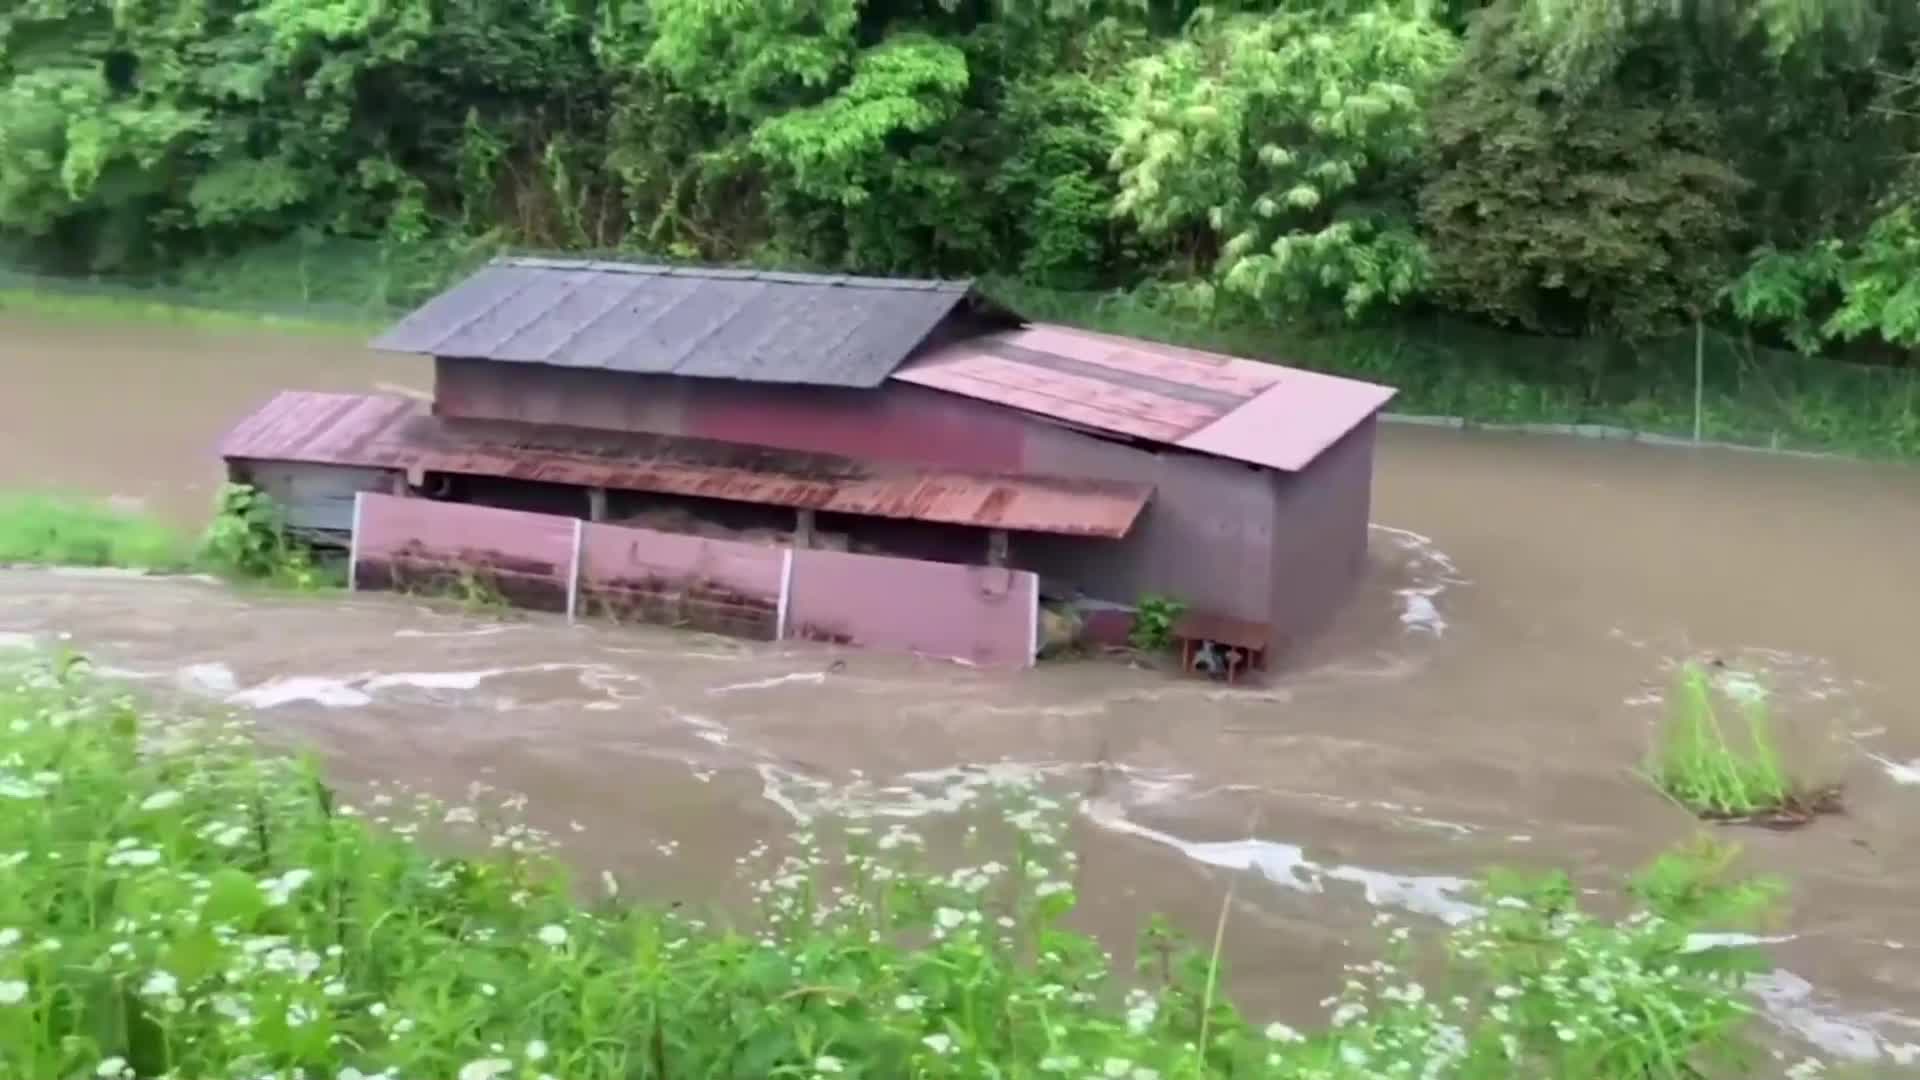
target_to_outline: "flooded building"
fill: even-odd
[[[436,358],[431,406],[394,396],[284,393],[237,427],[221,445],[233,475],[275,495],[297,528],[351,532],[357,491],[380,492],[764,543],[1032,572],[1045,596],[1120,612],[1153,594],[1187,605],[1184,634],[1260,652],[1282,649],[1323,626],[1352,590],[1365,562],[1376,415],[1392,390],[1297,369],[1021,320],[987,302],[966,283],[517,258],[498,260],[393,326],[374,346]]]

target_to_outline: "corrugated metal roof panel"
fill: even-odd
[[[1151,485],[985,474],[886,466],[829,455],[777,451],[699,440],[599,432],[500,422],[452,421],[431,417],[405,398],[289,391],[279,395],[222,439],[220,453],[228,458],[427,470],[709,497],[842,513],[1113,539],[1126,535],[1151,495]]]
[[[896,379],[1122,435],[1287,471],[1301,470],[1336,440],[1377,412],[1395,393],[1388,387],[1260,362],[1055,326],[1038,325],[956,340],[934,348],[893,374]]]
[[[373,342],[378,349],[442,356],[781,383],[875,388],[971,293],[971,283],[523,258],[497,260],[405,318]]]

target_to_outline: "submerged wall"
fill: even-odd
[[[563,516],[366,493],[355,503],[351,574],[352,587],[502,599],[522,607],[703,630],[760,640],[808,640],[957,659],[983,667],[1031,666],[1037,646],[1038,580],[1031,572],[849,553],[803,550],[592,523]]]

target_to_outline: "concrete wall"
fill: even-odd
[[[1038,583],[1034,573],[1012,569],[944,564],[867,555],[797,549],[793,554],[787,620],[789,637],[960,659],[981,667],[1028,667],[1037,649]]]
[[[578,613],[704,630],[761,640],[801,639],[959,659],[979,666],[1026,667],[1034,661],[1039,582],[1032,572],[762,545],[583,522],[577,518],[366,493],[359,498],[352,573],[355,588],[459,595],[478,585],[520,606],[565,612],[571,591]]]
[[[351,577],[354,588],[448,595],[496,595],[517,606],[555,612],[565,612],[573,563],[576,521],[567,518],[485,507],[363,493],[356,516]]]
[[[1322,630],[1351,596],[1365,569],[1368,540],[1372,473],[1377,420],[1370,419],[1337,442],[1299,474],[1270,474],[1274,494],[1272,603],[1277,646],[1303,641]]]
[[[628,621],[691,628],[767,642],[780,635],[779,616],[786,560],[784,549],[612,526],[585,525],[582,532],[579,595],[579,613]]]

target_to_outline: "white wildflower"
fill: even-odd
[[[1521,992],[1519,989],[1510,985],[1502,985],[1497,987],[1494,991],[1495,996],[1502,1000],[1508,1000],[1520,996]]]
[[[494,1080],[513,1071],[513,1062],[503,1058],[488,1058],[473,1061],[463,1065],[458,1074],[458,1080]]]
[[[908,994],[901,994],[894,999],[894,1006],[898,1011],[907,1012],[918,1011],[925,1003],[925,999],[922,995]]]
[[[953,1045],[951,1037],[945,1034],[936,1033],[923,1037],[921,1041],[936,1054],[943,1055],[950,1053]]]
[[[562,926],[555,924],[547,924],[537,931],[538,941],[552,948],[559,948],[567,943],[569,936],[568,931]]]
[[[1064,1056],[1050,1056],[1042,1059],[1038,1066],[1043,1072],[1070,1072],[1078,1069],[1082,1065],[1078,1056],[1066,1055]]]
[[[212,835],[211,840],[217,846],[224,848],[234,848],[244,842],[247,837],[247,830],[244,826],[236,825],[230,825],[220,829]]]
[[[839,1058],[829,1055],[821,1055],[814,1061],[814,1068],[817,1073],[826,1074],[839,1074],[844,1072],[844,1064]]]
[[[139,803],[139,808],[143,811],[156,811],[170,808],[180,803],[184,797],[178,790],[164,789],[149,795]]]
[[[176,994],[178,990],[178,982],[175,976],[164,970],[157,970],[147,978],[141,988],[141,993],[146,996],[167,997]]]
[[[108,866],[150,867],[159,863],[162,855],[156,850],[133,847],[117,850],[108,856],[105,861]]]
[[[0,930],[0,948],[9,948],[19,943],[22,937],[21,931],[16,928],[9,927]]]
[[[1366,1005],[1350,1002],[1340,1005],[1334,1012],[1330,1022],[1336,1027],[1345,1026],[1354,1022],[1367,1014]]]
[[[1035,895],[1042,898],[1070,891],[1072,887],[1069,883],[1055,880],[1041,882],[1035,889]]]
[[[1131,1071],[1129,1080],[1160,1080],[1160,1075],[1157,1070],[1145,1067],[1137,1067]]]
[[[966,920],[965,914],[955,909],[942,907],[936,911],[936,921],[941,928],[950,930],[961,926]]]
[[[524,1055],[527,1061],[537,1063],[545,1060],[549,1053],[548,1044],[542,1040],[536,1039],[529,1042],[525,1049]]]
[[[102,1060],[95,1071],[95,1076],[103,1078],[117,1078],[132,1074],[127,1062],[123,1057],[114,1056]]]
[[[1122,1058],[1107,1058],[1103,1064],[1103,1071],[1106,1076],[1116,1080],[1127,1075],[1134,1065],[1130,1060]]]
[[[30,988],[26,982],[19,980],[0,980],[0,1006],[10,1006],[20,1004],[26,997]]]
[[[1295,1029],[1281,1022],[1276,1021],[1267,1025],[1264,1031],[1265,1037],[1270,1040],[1281,1042],[1298,1042],[1303,1040],[1303,1036]]]

